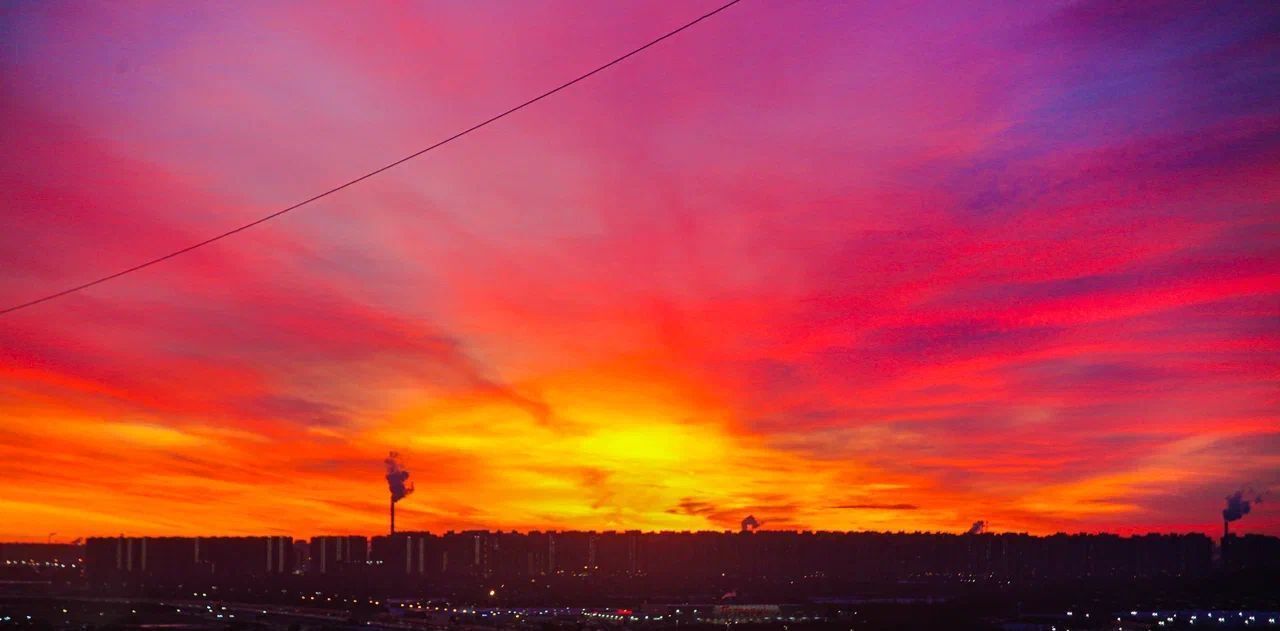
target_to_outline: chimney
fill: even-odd
[[[390,494],[390,532],[393,536],[395,532],[395,503],[414,491],[413,483],[407,481],[410,475],[408,471],[403,469],[399,461],[399,454],[391,451],[384,461],[387,473],[385,477],[387,481]]]
[[[1224,518],[1224,526],[1223,535],[1220,547],[1220,554],[1223,567],[1225,568],[1227,563],[1229,530],[1229,520]]]

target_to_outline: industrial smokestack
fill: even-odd
[[[1244,491],[1237,491],[1225,498],[1227,503],[1222,513],[1225,522],[1229,522],[1239,520],[1245,515],[1251,512],[1252,503],[1262,502],[1261,496],[1256,496],[1252,501],[1244,498]]]
[[[964,534],[969,535],[974,535],[979,534],[985,531],[987,524],[984,520],[979,520],[972,523],[970,529]]]
[[[390,533],[395,534],[395,504],[406,496],[412,493],[414,489],[412,482],[408,482],[409,472],[403,468],[400,462],[398,452],[392,451],[384,461],[386,468],[386,478],[390,494]]]
[[[1241,490],[1237,491],[1226,497],[1226,505],[1222,512],[1224,523],[1224,528],[1221,546],[1224,563],[1226,559],[1230,522],[1240,520],[1245,515],[1251,512],[1252,504],[1262,502],[1262,494],[1256,494],[1252,500],[1244,498],[1245,492]]]

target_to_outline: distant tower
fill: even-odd
[[[1230,521],[1224,515],[1224,526],[1223,535],[1220,546],[1220,554],[1222,566],[1225,568],[1227,564],[1229,531],[1229,525]]]
[[[413,483],[408,482],[409,472],[402,467],[399,461],[399,454],[391,451],[384,461],[387,473],[385,477],[387,481],[390,494],[390,534],[395,535],[395,503],[414,491]]]

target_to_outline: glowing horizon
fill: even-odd
[[[732,530],[750,513],[768,529],[964,531],[981,519],[994,531],[1220,532],[1224,497],[1238,489],[1280,486],[1280,125],[1275,6],[1174,4],[1138,11],[1105,3],[887,6],[797,5],[749,0],[671,41],[475,135],[278,220],[131,276],[0,318],[0,541],[124,534],[377,534],[387,529],[386,452],[399,451],[417,491],[396,505],[398,530]],[[314,194],[520,102],[711,8],[717,3],[383,4],[350,14],[339,4],[122,6],[17,4],[0,8],[6,135],[0,165],[0,303],[15,304],[183,246]],[[1280,534],[1280,514],[1265,500],[1232,531]]]

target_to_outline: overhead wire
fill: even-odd
[[[224,239],[322,199],[352,186],[454,141],[560,92],[632,57],[720,13],[737,4],[743,0],[732,0],[632,50],[572,79],[426,147],[292,205],[193,244],[135,265],[78,285],[0,310],[0,315],[4,315],[78,292],[129,274],[139,271]]]

